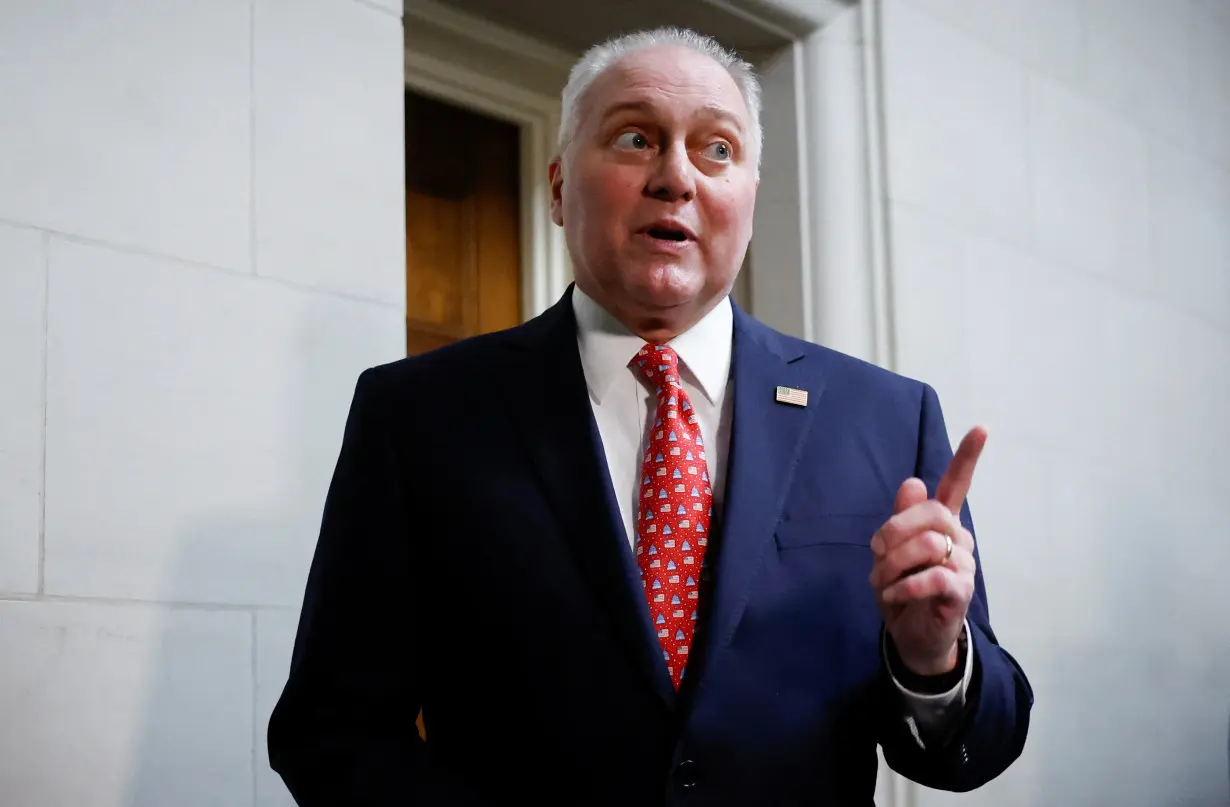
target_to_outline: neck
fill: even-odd
[[[645,323],[623,323],[630,330],[647,343],[654,345],[666,344],[689,329],[695,322],[682,327],[674,327],[651,322]]]
[[[690,303],[652,311],[647,311],[639,306],[620,305],[616,300],[605,299],[603,295],[593,293],[590,289],[582,288],[583,292],[592,299],[622,326],[649,344],[665,344],[691,329],[722,301],[724,294],[700,306]]]
[[[682,311],[671,311],[668,315],[656,314],[644,314],[613,312],[613,316],[625,327],[649,344],[665,344],[691,329],[714,307],[715,303],[702,310],[689,309],[686,313]]]

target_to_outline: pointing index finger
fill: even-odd
[[[976,426],[965,435],[947,469],[937,486],[935,498],[955,514],[959,514],[971,486],[975,466],[988,437],[987,429],[982,426]]]

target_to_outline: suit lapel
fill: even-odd
[[[570,291],[544,315],[512,332],[522,360],[516,363],[509,398],[510,410],[525,441],[541,483],[569,541],[577,563],[608,616],[614,634],[668,705],[673,705],[675,695],[649,615],[638,568],[630,550],[612,487],[602,445],[593,416],[576,340],[576,326]]]
[[[815,367],[805,367],[804,354],[776,333],[736,308],[732,359],[733,387],[733,420],[724,509],[709,631],[711,639],[710,658],[714,658],[729,642],[739,622],[763,553],[772,539],[824,385]],[[808,391],[808,404],[800,406],[777,402],[775,392],[778,385]]]

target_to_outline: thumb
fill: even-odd
[[[926,487],[922,480],[913,477],[904,481],[897,492],[894,504],[894,514],[900,513],[916,504],[927,500],[928,496]]]

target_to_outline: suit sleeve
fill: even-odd
[[[421,703],[422,677],[417,655],[423,616],[416,607],[416,551],[406,492],[414,488],[397,461],[388,420],[382,420],[378,388],[369,369],[360,377],[349,414],[340,455],[325,504],[321,529],[305,592],[289,677],[268,727],[269,760],[301,807],[390,807],[483,804],[457,782],[451,781],[432,761],[429,748],[419,737],[415,722]]]
[[[974,592],[967,617],[974,666],[961,718],[941,742],[932,739],[920,744],[917,726],[889,682],[886,686],[888,707],[881,742],[887,763],[899,773],[927,787],[952,791],[969,791],[999,776],[1021,753],[1026,739],[1033,694],[1025,675],[1013,657],[999,645],[990,624],[986,589],[979,559]],[[919,443],[915,474],[924,481],[931,496],[953,456],[938,398],[933,388],[924,385],[921,406]],[[962,525],[974,532],[968,503],[961,512]]]

